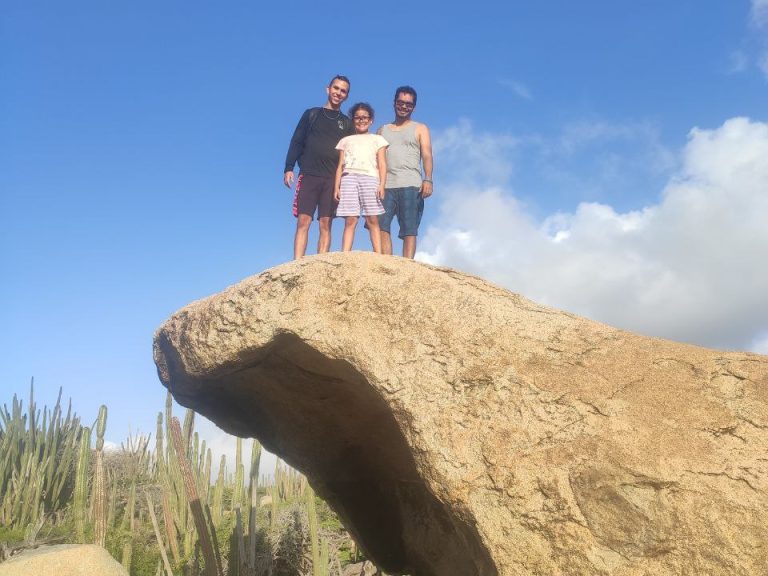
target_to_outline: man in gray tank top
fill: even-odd
[[[411,86],[402,86],[396,89],[394,105],[395,117],[394,122],[381,127],[378,131],[389,143],[386,154],[387,164],[387,175],[384,202],[385,213],[379,216],[382,253],[391,255],[393,250],[390,230],[393,217],[397,216],[399,228],[399,237],[403,242],[403,256],[413,259],[416,251],[416,240],[424,206],[424,200],[430,196],[433,190],[432,178],[433,162],[430,135],[427,125],[412,120],[411,116],[415,108],[417,99],[416,91]]]

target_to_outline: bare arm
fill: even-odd
[[[427,198],[432,195],[433,189],[432,179],[433,165],[433,161],[430,132],[425,124],[420,124],[417,128],[417,136],[419,141],[422,164],[425,176],[421,188],[421,194],[423,198]]]
[[[344,161],[344,150],[340,150],[339,161],[336,172],[334,186],[334,197],[336,201],[340,201],[340,184],[343,171]]]
[[[378,198],[383,201],[385,194],[386,178],[387,174],[386,151],[387,146],[377,149],[377,164],[379,175]]]

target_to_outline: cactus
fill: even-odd
[[[111,530],[116,526],[117,504],[117,500],[118,484],[114,473],[107,472],[107,483],[110,487],[107,511],[107,531]]]
[[[103,404],[99,410],[96,426],[96,431],[97,437],[95,455],[95,466],[92,490],[93,515],[94,519],[94,543],[100,546],[104,547],[106,541],[107,519],[107,498],[106,475],[103,458],[104,434],[106,429],[107,413],[107,407]]]
[[[191,445],[192,435],[194,427],[194,418],[195,414],[192,409],[186,409],[185,414],[183,429],[184,448],[183,453],[188,456]]]
[[[237,550],[237,560],[236,564],[237,568],[237,574],[250,574],[247,564],[245,539],[241,510],[239,507],[235,509],[235,517],[234,538]]]
[[[126,573],[130,574],[132,557],[133,549],[133,534],[132,531],[130,537],[124,542],[121,558],[121,563],[125,569]]]
[[[155,469],[157,476],[162,477],[165,471],[163,425],[163,416],[162,412],[158,412],[156,427],[155,464]]]
[[[269,489],[271,498],[270,523],[270,529],[272,533],[276,533],[277,527],[278,507],[280,498],[279,493],[277,480],[280,467],[279,466],[279,459],[276,459],[273,477],[273,482]]]
[[[307,492],[307,497],[306,501],[309,526],[311,551],[312,565],[312,576],[327,576],[327,561],[325,565],[326,570],[322,569],[322,565],[321,543],[319,535],[319,528],[314,491],[310,488]]]
[[[121,526],[121,529],[127,530],[128,536],[123,546],[121,564],[126,568],[126,572],[130,573],[133,548],[133,542],[135,531],[135,518],[136,490],[135,478],[130,487],[128,501],[126,507],[125,512]]]
[[[235,478],[232,496],[231,509],[233,512],[237,509],[241,507],[244,493],[244,468],[242,458],[242,439],[238,437],[236,440],[236,449]]]
[[[78,419],[69,410],[66,420],[62,421],[61,412],[61,388],[55,406],[51,412],[45,406],[42,412],[42,419],[34,401],[34,381],[30,386],[30,401],[27,413],[23,414],[23,404],[14,394],[10,412],[5,405],[0,410],[0,525],[12,528],[31,528],[38,524],[40,516],[58,514],[68,504],[73,488],[73,463],[81,432]]]
[[[161,489],[162,493],[161,500],[163,515],[163,521],[166,532],[166,534],[175,564],[180,562],[180,554],[177,540],[178,538],[177,532],[173,520],[170,501],[166,487],[162,485]]]
[[[316,509],[311,511],[311,491],[304,476],[278,460],[273,478],[259,479],[260,443],[252,442],[249,470],[245,468],[241,441],[235,463],[228,476],[226,458],[222,456],[216,483],[211,485],[212,451],[194,430],[194,414],[186,412],[183,433],[179,421],[172,418],[172,398],[168,395],[164,414],[158,413],[156,438],[152,451],[147,451],[148,437],[128,438],[121,457],[106,455],[103,448],[108,410],[104,406],[92,428],[82,427],[70,404],[64,414],[60,391],[53,410],[36,404],[32,393],[28,407],[14,396],[11,405],[0,407],[0,526],[21,529],[33,540],[38,531],[47,535],[56,524],[73,525],[71,540],[109,542],[112,553],[117,555],[128,571],[138,569],[139,559],[164,547],[167,562],[159,561],[160,573],[168,575],[173,563],[188,576],[221,575],[223,564],[216,537],[226,528],[234,526],[227,572],[231,576],[266,576],[280,571],[288,558],[298,559],[295,568],[307,572],[312,549],[313,576],[326,575],[333,557],[333,573],[340,572],[334,547],[319,527],[319,501],[314,501]],[[271,529],[260,526],[259,496],[265,492],[271,496]],[[152,484],[146,509],[137,502],[137,491]],[[157,544],[146,550],[145,531],[155,529]],[[231,494],[231,511],[226,501]],[[150,522],[161,505],[161,512]]]
[[[79,543],[85,543],[85,536],[87,509],[87,489],[90,452],[91,429],[87,427],[83,427],[81,434],[79,453],[75,484],[75,490],[73,506],[77,539]]]
[[[145,495],[152,524],[165,570],[166,570],[166,576],[173,576],[172,570],[166,554],[165,547],[162,540],[154,509],[153,503],[148,492],[145,491]]]
[[[121,524],[121,530],[130,530],[132,525],[135,513],[136,495],[136,483],[135,477],[131,484],[123,518]]]
[[[172,438],[176,453],[177,460],[194,521],[197,529],[198,537],[205,561],[205,570],[206,576],[221,576],[222,572],[214,547],[215,531],[209,528],[197,491],[195,479],[193,475],[184,448],[181,429],[178,419],[173,418],[171,426]]]
[[[165,436],[167,443],[164,455],[159,457],[165,457],[165,474],[162,479],[172,515],[176,525],[181,534],[184,557],[190,557],[194,551],[194,526],[191,520],[185,493],[184,484],[178,463],[177,450],[174,450],[172,427],[173,416],[172,411],[173,399],[169,391],[166,397],[165,414]],[[189,422],[191,427],[191,421],[188,414],[184,423]],[[186,455],[186,447],[183,451]]]
[[[208,502],[210,494],[212,459],[212,453],[211,448],[205,449],[205,442],[203,442],[202,446],[205,453],[205,463],[203,464],[202,485],[204,489],[203,501]]]
[[[226,458],[223,454],[221,457],[217,479],[213,492],[212,511],[214,522],[217,526],[221,522],[224,513],[223,506],[223,500],[225,484],[226,464]]]
[[[258,498],[258,482],[261,452],[261,446],[258,440],[254,439],[252,444],[249,480],[250,501],[248,505],[249,526],[248,563],[250,569],[252,573],[256,573],[256,559],[257,537],[258,528],[257,523],[257,513],[259,505]]]

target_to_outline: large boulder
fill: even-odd
[[[708,349],[633,334],[535,303],[469,275],[397,258],[363,253],[338,253],[308,258],[273,268],[176,312],[155,334],[154,351],[161,381],[181,404],[193,408],[235,435],[257,437],[269,449],[306,474],[317,491],[333,506],[368,555],[388,572],[433,576],[552,575],[765,574],[768,569],[768,356]]]
[[[0,576],[128,576],[128,571],[114,559],[110,555],[104,548],[96,545],[84,545],[65,544],[59,545],[43,546],[25,551],[0,565]]]

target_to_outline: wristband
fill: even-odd
[[[422,182],[426,182],[433,183],[431,179],[423,179]]]

